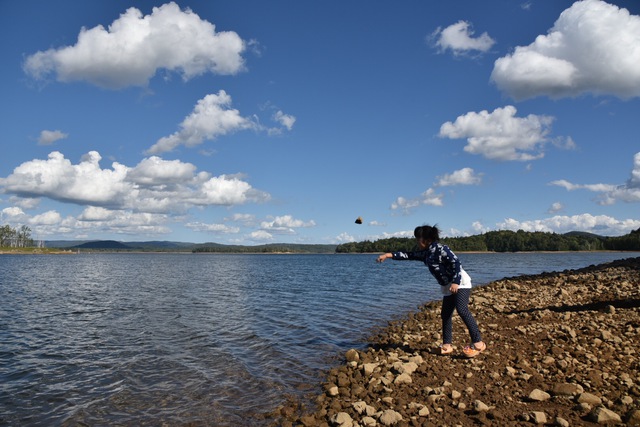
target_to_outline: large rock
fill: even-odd
[[[539,402],[548,400],[552,397],[547,393],[539,389],[535,389],[530,392],[530,393],[528,397],[530,401],[539,401]]]
[[[353,420],[351,416],[347,413],[345,412],[340,412],[331,417],[331,422],[333,426],[340,427],[353,427]]]
[[[396,424],[403,419],[401,414],[393,410],[389,409],[390,410],[385,410],[381,415],[379,419],[380,423],[385,426],[391,426]]]
[[[558,383],[554,385],[552,392],[554,395],[561,396],[573,396],[582,393],[584,390],[582,386],[578,384],[570,383]]]
[[[593,421],[599,424],[617,424],[623,422],[620,416],[614,412],[603,407],[597,407],[589,414],[589,418]]]

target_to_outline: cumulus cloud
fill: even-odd
[[[190,115],[186,117],[180,125],[180,130],[172,135],[159,139],[152,147],[147,150],[147,154],[158,154],[170,151],[181,145],[191,147],[201,144],[206,140],[211,140],[223,135],[246,129],[255,128],[255,124],[249,119],[241,116],[238,110],[229,108],[232,102],[231,97],[222,89],[216,94],[210,94],[199,100]]]
[[[0,186],[3,192],[26,198],[45,197],[56,201],[123,211],[129,210],[135,213],[148,213],[173,214],[185,211],[193,207],[220,206],[230,206],[253,202],[261,202],[270,199],[269,194],[253,189],[250,184],[236,176],[223,175],[213,176],[207,172],[197,172],[193,165],[176,160],[169,161],[156,157],[144,159],[135,167],[128,167],[116,162],[112,163],[112,169],[102,169],[100,165],[101,156],[97,151],[91,151],[81,159],[79,163],[74,165],[59,152],[52,152],[46,160],[32,160],[19,165],[7,178],[0,178]]]
[[[51,226],[55,226],[61,222],[62,218],[60,214],[55,211],[52,210],[36,215],[32,217],[28,220],[28,224],[32,227],[39,227],[37,228],[44,227],[48,228]]]
[[[392,203],[391,208],[393,210],[400,210],[406,213],[417,207],[422,205],[439,206],[443,205],[443,194],[437,194],[433,188],[429,188],[418,197],[409,199],[402,197],[398,197],[394,203]]]
[[[110,234],[136,235],[141,234],[155,235],[169,233],[170,229],[164,225],[168,220],[168,216],[161,214],[139,213],[120,210],[115,211],[99,207],[89,206],[83,210],[81,214],[76,217],[69,216],[65,217],[53,209],[33,216],[27,214],[17,207],[2,209],[3,220],[9,223],[16,224],[28,225],[32,231],[32,235],[40,237],[57,234],[72,234],[78,238],[84,238],[89,233],[93,234],[103,232]]]
[[[304,228],[313,227],[317,224],[312,220],[306,222],[294,218],[290,215],[284,215],[282,216],[278,216],[270,220],[262,222],[260,226],[262,230],[270,234],[295,234],[295,228]]]
[[[473,169],[467,167],[439,177],[437,183],[434,185],[439,186],[471,185],[477,185],[481,183],[482,179],[482,173],[476,174]]]
[[[262,230],[257,230],[249,234],[250,239],[256,241],[268,241],[273,240],[273,235],[266,231]]]
[[[548,210],[547,212],[551,214],[554,214],[560,212],[564,210],[564,206],[563,204],[559,202],[554,202]]]
[[[574,184],[566,180],[557,180],[552,182],[549,184],[562,187],[569,191],[572,191],[580,189],[584,189],[595,192],[608,192],[612,191],[616,189],[616,185],[606,184]]]
[[[205,73],[232,75],[244,70],[244,61],[242,54],[246,47],[245,42],[233,31],[216,32],[215,25],[201,18],[189,9],[181,10],[177,4],[171,2],[158,7],[154,7],[150,15],[143,15],[141,11],[133,7],[130,8],[106,28],[100,25],[90,29],[82,28],[75,45],[41,51],[27,57],[23,67],[26,73],[36,79],[42,79],[53,74],[59,82],[84,81],[107,89],[118,89],[130,86],[145,86],[154,75],[161,69],[179,73],[185,81]]]
[[[211,224],[199,222],[189,222],[184,225],[194,231],[198,232],[202,232],[214,234],[236,234],[240,232],[239,227],[227,226],[229,225],[215,223]]]
[[[283,113],[283,112],[279,110],[274,114],[273,118],[276,122],[283,126],[288,130],[292,130],[293,126],[294,125],[296,121],[296,117],[288,114]]]
[[[583,231],[603,235],[614,236],[627,234],[636,229],[640,228],[640,220],[632,219],[619,220],[605,215],[601,215],[581,214],[582,215],[564,216],[556,216],[547,219],[527,221],[520,221],[510,218],[505,219],[502,223],[497,223],[497,229],[514,231],[521,230],[532,232],[538,231],[543,232],[547,232],[564,233],[572,231]]]
[[[588,93],[599,95],[609,94],[625,99],[640,96],[640,17],[629,13],[627,9],[617,7],[600,0],[585,0],[576,2],[563,12],[546,35],[539,35],[531,45],[517,47],[514,52],[495,61],[491,78],[500,90],[517,100],[546,95],[553,98],[570,97]]]
[[[439,136],[444,138],[457,139],[467,139],[467,144],[463,150],[471,154],[478,154],[490,159],[505,161],[528,161],[542,158],[544,154],[542,150],[544,144],[548,142],[548,135],[554,118],[549,116],[531,114],[526,117],[516,117],[517,109],[510,105],[503,108],[496,108],[492,113],[485,110],[478,113],[470,112],[457,118],[454,122],[445,122],[440,129]]]
[[[633,166],[631,173],[631,177],[622,185],[605,184],[601,183],[593,184],[575,184],[565,180],[556,180],[549,183],[551,185],[562,187],[568,191],[581,190],[585,190],[600,193],[597,199],[598,203],[602,205],[610,205],[620,201],[631,203],[636,203],[640,202],[640,151],[634,155]]]
[[[13,207],[4,208],[1,212],[3,220],[11,222],[18,222],[22,219],[28,217],[21,208],[13,206]]]
[[[345,232],[344,232],[340,234],[335,239],[337,243],[345,243],[354,242],[357,240],[353,236]]]
[[[418,197],[408,199],[401,196],[396,199],[391,206],[391,210],[399,210],[408,213],[413,209],[422,205],[439,206],[443,206],[443,194],[437,194],[434,188],[429,188]],[[480,185],[482,174],[476,174],[472,168],[464,168],[438,177],[434,187],[440,187],[462,185]]]
[[[161,213],[137,212],[130,210],[112,210],[101,207],[91,206],[87,206],[77,218],[69,217],[61,221],[62,227],[67,226],[67,233],[73,230],[77,233],[81,232],[94,233],[99,232],[121,234],[127,235],[142,234],[152,235],[159,234],[168,234],[171,230],[165,225],[170,219],[169,215]],[[63,230],[57,230],[60,232],[66,232]]]
[[[40,198],[26,198],[15,196],[10,196],[9,201],[12,204],[23,209],[29,210],[37,208],[40,203]],[[0,195],[2,192],[0,189]]]
[[[633,168],[631,174],[631,176],[626,183],[626,188],[632,188],[636,189],[640,188],[640,152],[634,155]]]
[[[431,39],[437,39],[435,45],[442,51],[449,49],[456,55],[463,54],[472,51],[487,52],[496,42],[485,32],[480,37],[474,38],[474,32],[470,23],[462,20],[443,29],[439,28],[431,35]]]
[[[38,145],[50,145],[59,140],[68,138],[68,134],[64,133],[59,130],[42,130],[38,138]]]
[[[240,223],[246,225],[254,225],[256,221],[256,219],[255,215],[251,214],[236,213],[231,216],[227,218],[224,219],[227,221],[231,221]]]

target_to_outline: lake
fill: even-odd
[[[366,339],[377,329],[428,302],[440,298],[439,288],[422,263],[389,260],[382,264],[375,263],[376,255],[115,254],[0,255],[0,425],[14,426],[89,425],[162,425],[259,426],[265,422],[253,416],[272,410],[288,396],[319,392],[324,372],[341,362],[345,350],[366,347]],[[580,253],[458,254],[476,286],[505,277],[578,268],[622,258],[638,257],[640,253]]]

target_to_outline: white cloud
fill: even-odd
[[[490,229],[486,227],[479,221],[476,221],[472,223],[472,229],[474,230],[474,234],[480,234],[488,232]]]
[[[356,240],[353,236],[345,232],[343,232],[336,237],[335,241],[338,243],[344,243],[355,242]]]
[[[55,211],[52,210],[36,215],[29,219],[29,224],[32,226],[46,226],[57,225],[62,219],[61,215]]]
[[[595,192],[608,192],[613,191],[617,188],[615,185],[607,184],[574,184],[566,180],[557,180],[552,182],[549,184],[562,187],[569,191],[572,191],[580,189],[584,189]]]
[[[147,235],[167,234],[172,231],[165,224],[170,220],[169,216],[161,213],[136,212],[129,210],[110,210],[97,207],[88,207],[76,218],[69,217],[63,220],[61,225],[67,227],[66,233],[72,232],[85,231],[92,234],[99,232],[111,234],[138,235],[138,234]],[[62,229],[57,232],[66,232]]]
[[[192,222],[185,224],[186,227],[198,232],[203,232],[215,234],[236,234],[241,230],[237,227],[231,227],[224,224],[210,224],[199,222]]]
[[[625,184],[619,185],[605,184],[601,183],[595,184],[575,184],[563,179],[550,182],[549,185],[559,186],[564,188],[568,191],[581,190],[581,189],[599,193],[601,193],[598,199],[598,203],[602,205],[610,205],[620,201],[631,203],[636,203],[640,202],[640,151],[634,155],[633,166],[631,173],[631,177],[627,180]]]
[[[145,86],[160,68],[178,72],[184,80],[209,72],[223,75],[236,74],[244,69],[244,60],[241,55],[245,49],[245,42],[234,32],[215,32],[215,26],[188,9],[182,11],[177,4],[171,2],[158,7],[154,7],[150,15],[143,16],[141,11],[133,7],[128,9],[106,29],[101,25],[89,29],[81,28],[76,45],[40,51],[28,57],[23,65],[26,73],[39,80],[53,73],[59,82],[85,81],[104,88],[117,89],[129,86]]]
[[[399,210],[408,213],[413,209],[422,205],[439,206],[443,206],[443,194],[437,194],[434,188],[429,188],[418,197],[408,199],[404,197],[400,196],[392,204],[390,208],[393,210]],[[477,185],[481,183],[482,174],[476,174],[472,168],[465,168],[437,177],[437,181],[433,187],[439,187],[461,185]]]
[[[468,153],[481,155],[489,159],[508,161],[528,161],[543,158],[542,146],[547,142],[547,136],[550,131],[550,126],[554,119],[549,116],[542,116],[531,114],[523,118],[515,117],[517,109],[510,105],[503,108],[497,108],[491,113],[483,109],[480,113],[472,112],[460,116],[453,122],[445,122],[440,129],[439,136],[444,138],[457,139],[467,138],[467,145],[463,148]]]
[[[68,138],[68,134],[64,133],[59,130],[42,130],[38,138],[38,145],[50,145],[59,140]]]
[[[333,240],[337,243],[342,243],[356,241],[356,240],[361,241],[365,240],[374,241],[383,239],[396,238],[414,238],[414,229],[413,229],[403,231],[399,231],[391,233],[387,232],[382,232],[384,233],[373,235],[369,235],[364,237],[360,236],[357,240],[353,237],[346,233],[343,233]]]
[[[181,130],[169,136],[161,138],[151,148],[147,150],[147,154],[157,154],[170,151],[181,145],[192,147],[200,144],[207,140],[212,140],[220,136],[246,129],[256,128],[255,124],[249,119],[242,117],[238,110],[229,108],[232,102],[231,97],[222,89],[216,94],[210,94],[199,100],[190,115],[186,117],[180,125]]]
[[[14,222],[20,221],[22,219],[28,217],[21,208],[13,206],[13,207],[4,208],[1,212],[0,218],[1,217],[3,221]]]
[[[86,208],[76,217],[71,216],[63,217],[57,211],[52,210],[32,216],[24,214],[5,219],[14,224],[27,224],[36,238],[41,238],[52,235],[72,235],[76,238],[86,238],[90,235],[98,234],[103,232],[110,235],[114,234],[133,235],[147,235],[168,234],[171,230],[163,224],[169,220],[168,215],[144,213],[121,210],[111,210],[92,206]]]
[[[106,221],[111,220],[117,217],[117,211],[110,210],[100,207],[90,206],[85,208],[83,212],[77,218],[84,221]]]
[[[468,22],[462,20],[443,29],[438,28],[432,35],[431,38],[437,38],[436,45],[440,50],[445,51],[449,48],[456,56],[471,51],[487,52],[496,42],[485,32],[480,37],[474,38],[473,35],[472,25]]]
[[[81,204],[102,205],[110,204],[114,205],[123,204],[127,193],[131,189],[125,182],[127,168],[114,162],[112,170],[102,170],[98,163],[101,158],[97,152],[93,151],[87,154],[83,160],[77,165],[73,165],[58,151],[49,154],[48,160],[34,160],[26,162],[15,168],[12,174],[5,178],[0,178],[0,186],[4,187],[4,192],[15,194],[22,197],[48,197],[58,201]]]
[[[565,138],[561,137],[554,138],[552,141],[553,145],[561,149],[570,150],[575,150],[577,147],[577,145],[573,139],[570,136]]]
[[[546,35],[539,35],[531,45],[517,47],[513,53],[496,60],[491,77],[499,89],[518,100],[545,95],[554,98],[573,96],[588,93],[597,94],[609,94],[625,99],[640,96],[640,17],[629,13],[627,9],[617,7],[600,0],[585,0],[576,2],[563,12]]]
[[[273,239],[273,235],[266,231],[262,230],[258,230],[251,233],[250,232],[250,236],[251,240],[258,241],[269,241]]]
[[[313,220],[306,222],[294,218],[290,215],[284,215],[282,216],[278,216],[269,221],[263,221],[260,226],[262,230],[269,232],[271,234],[295,234],[295,228],[306,228],[313,227],[317,224]]]
[[[237,222],[247,225],[254,225],[256,221],[256,219],[255,215],[251,214],[245,214],[237,213],[230,216],[232,217],[225,218],[226,221],[230,221]]]
[[[274,114],[273,119],[288,130],[291,131],[296,121],[296,117],[291,115],[286,114],[279,110]]]
[[[481,183],[482,179],[482,173],[476,174],[473,169],[468,167],[455,171],[451,174],[447,174],[438,177],[438,182],[434,185],[439,186],[471,185],[477,185]]]
[[[554,202],[548,210],[547,212],[551,214],[554,214],[560,212],[564,210],[564,206],[563,204],[559,202]]]
[[[155,156],[143,159],[135,168],[128,171],[127,176],[128,180],[141,186],[155,186],[166,185],[190,179],[194,174],[197,168],[192,164],[182,162],[178,160],[168,161]]]
[[[34,209],[40,204],[40,198],[25,198],[16,196],[12,196],[8,199],[10,203],[23,209],[29,210]]]
[[[401,196],[399,196],[393,204],[392,202],[391,209],[394,210],[399,210],[408,211],[414,208],[419,206],[421,204],[417,198],[411,199],[407,199]]]
[[[261,202],[270,199],[269,194],[253,189],[251,185],[237,177],[225,175],[213,176],[206,172],[196,173],[196,169],[193,165],[175,160],[168,161],[155,157],[144,159],[136,166],[130,167],[114,162],[111,169],[101,169],[99,162],[101,158],[98,152],[92,151],[83,157],[80,163],[74,165],[59,152],[52,152],[47,160],[33,160],[22,164],[14,169],[13,173],[6,178],[0,178],[0,185],[4,192],[27,198],[44,197],[61,202],[118,210],[130,210],[136,213],[161,213],[174,214],[194,207],[217,206],[229,206],[253,202]]]
[[[405,198],[400,196],[396,200],[391,206],[391,210],[399,210],[403,211],[407,213],[413,209],[421,205],[442,206],[443,204],[443,194],[437,194],[433,188],[429,188],[418,197],[410,199]]]
[[[561,234],[572,231],[579,231],[590,232],[601,235],[612,236],[623,235],[640,228],[640,220],[632,219],[619,220],[605,215],[600,215],[596,216],[589,214],[583,214],[571,216],[555,216],[551,218],[540,220],[524,221],[520,221],[510,218],[505,219],[502,223],[497,223],[497,229],[515,231],[520,230],[532,232],[536,231],[545,232],[553,232]]]
[[[625,185],[629,188],[640,188],[640,151],[634,155],[633,170],[632,168],[631,176]]]

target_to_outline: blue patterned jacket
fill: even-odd
[[[433,242],[426,250],[407,252],[392,252],[393,260],[411,260],[422,261],[427,266],[434,277],[441,286],[447,286],[453,283],[460,284],[461,278],[461,266],[458,257],[451,251],[449,247],[438,242]]]

